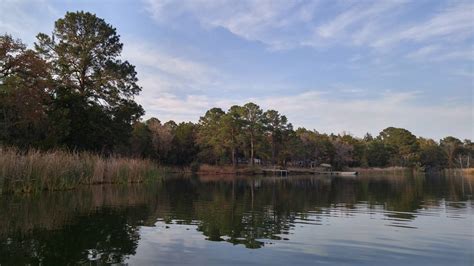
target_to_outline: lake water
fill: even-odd
[[[95,262],[100,263],[122,263],[134,265],[181,264],[204,265],[243,264],[286,265],[312,265],[321,263],[343,265],[474,265],[474,205],[472,200],[474,180],[460,177],[404,177],[400,176],[370,177],[290,177],[286,178],[276,177],[217,178],[213,177],[171,177],[159,182],[135,185],[111,185],[86,187],[72,191],[0,197],[0,265],[18,265],[29,264],[60,265]]]

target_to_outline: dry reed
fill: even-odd
[[[42,190],[60,190],[71,189],[81,184],[126,183],[142,182],[146,179],[160,177],[159,166],[150,160],[118,157],[102,157],[98,155],[86,152],[70,152],[58,150],[45,152],[34,150],[22,152],[14,148],[0,148],[0,194],[14,192],[28,192]]]

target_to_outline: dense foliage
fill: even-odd
[[[144,110],[133,99],[142,90],[137,84],[137,74],[134,66],[121,58],[122,44],[115,28],[93,14],[84,12],[68,13],[56,22],[52,35],[38,34],[34,49],[29,49],[20,41],[8,35],[0,36],[0,144],[15,146],[24,149],[34,148],[46,150],[59,147],[97,152],[108,155],[112,153],[135,157],[151,158],[164,164],[177,165],[186,165],[203,163],[219,165],[228,164],[274,164],[305,167],[328,163],[339,169],[346,167],[416,166],[431,169],[462,167],[470,167],[474,149],[471,140],[462,141],[451,136],[444,138],[440,142],[415,136],[406,129],[391,127],[386,128],[375,137],[368,134],[360,139],[347,134],[330,135],[303,128],[294,129],[287,117],[274,110],[264,110],[254,103],[231,107],[226,111],[219,108],[211,108],[200,118],[198,123],[177,123],[170,121],[163,124],[157,118],[141,121]]]
[[[65,17],[56,21],[52,36],[40,33],[35,44],[35,50],[27,49],[25,45],[8,35],[0,36],[0,101],[1,115],[0,120],[2,127],[0,138],[4,143],[24,147],[32,146],[46,149],[58,146],[62,146],[74,149],[99,151],[106,153],[113,151],[117,146],[128,141],[132,130],[132,123],[138,120],[145,112],[133,99],[142,89],[138,86],[134,66],[120,59],[122,44],[115,29],[103,20],[90,13],[79,12],[73,13],[68,12]]]
[[[433,140],[415,136],[406,129],[391,127],[384,129],[375,138],[368,134],[363,138],[358,138],[348,134],[326,134],[303,128],[294,129],[285,116],[274,110],[263,111],[255,103],[249,103],[243,106],[233,106],[226,112],[219,108],[211,108],[200,119],[198,123],[181,123],[177,125],[172,121],[162,124],[156,117],[143,122],[135,122],[132,137],[131,156],[152,157],[164,163],[182,165],[194,162],[219,165],[232,164],[275,164],[287,166],[302,167],[316,166],[322,163],[329,163],[338,169],[346,167],[382,167],[393,166],[420,167],[425,169],[458,168],[471,168],[471,159],[474,154],[474,146],[470,140],[462,141],[451,136],[443,139],[439,143]],[[248,119],[248,106],[253,106],[255,118]]]

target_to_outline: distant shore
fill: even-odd
[[[169,174],[191,174],[226,177],[236,175],[278,175],[263,169],[285,169],[285,175],[293,175],[312,174],[309,168],[288,168],[276,166],[244,165],[235,166],[229,165],[220,165],[198,164],[194,163],[189,166],[165,166],[148,159],[119,157],[113,156],[103,156],[86,152],[72,152],[57,150],[44,152],[36,150],[23,152],[14,148],[0,148],[0,194],[17,193],[28,193],[49,190],[49,191],[74,189],[82,185],[129,183],[139,183],[148,180],[160,179]],[[354,171],[363,176],[386,175],[406,176],[412,174],[424,174],[420,171],[405,167],[388,167],[386,168],[345,168],[344,171]],[[467,169],[445,169],[435,173],[453,176],[474,176],[474,168]],[[315,168],[313,172],[319,172]],[[300,171],[304,169],[308,171]]]
[[[196,173],[206,175],[264,175],[263,167],[257,166],[250,166],[242,165],[234,167],[230,165],[218,166],[204,164],[200,166]],[[406,167],[395,166],[393,167],[387,167],[383,168],[377,167],[370,167],[364,168],[360,167],[348,168],[344,169],[344,171],[353,171],[357,172],[361,175],[375,175],[379,174],[384,175],[405,175],[415,173],[413,172],[423,173],[412,168]],[[454,168],[456,169],[443,169],[435,172],[439,174],[451,175],[458,176],[456,175],[474,176],[474,168],[462,169]],[[288,169],[291,175],[292,168],[282,168],[280,169]],[[303,173],[298,173],[299,176]]]

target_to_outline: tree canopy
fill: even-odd
[[[71,148],[113,151],[114,147],[128,141],[132,129],[131,124],[137,121],[144,113],[144,109],[134,101],[134,96],[138,95],[141,89],[137,83],[137,74],[134,66],[120,58],[123,46],[115,28],[93,14],[86,12],[67,12],[65,17],[56,21],[54,30],[51,36],[42,33],[38,34],[35,46],[38,55],[52,67],[48,70],[54,79],[54,94],[52,108],[54,113],[54,124],[62,129],[65,134],[61,141]]]

